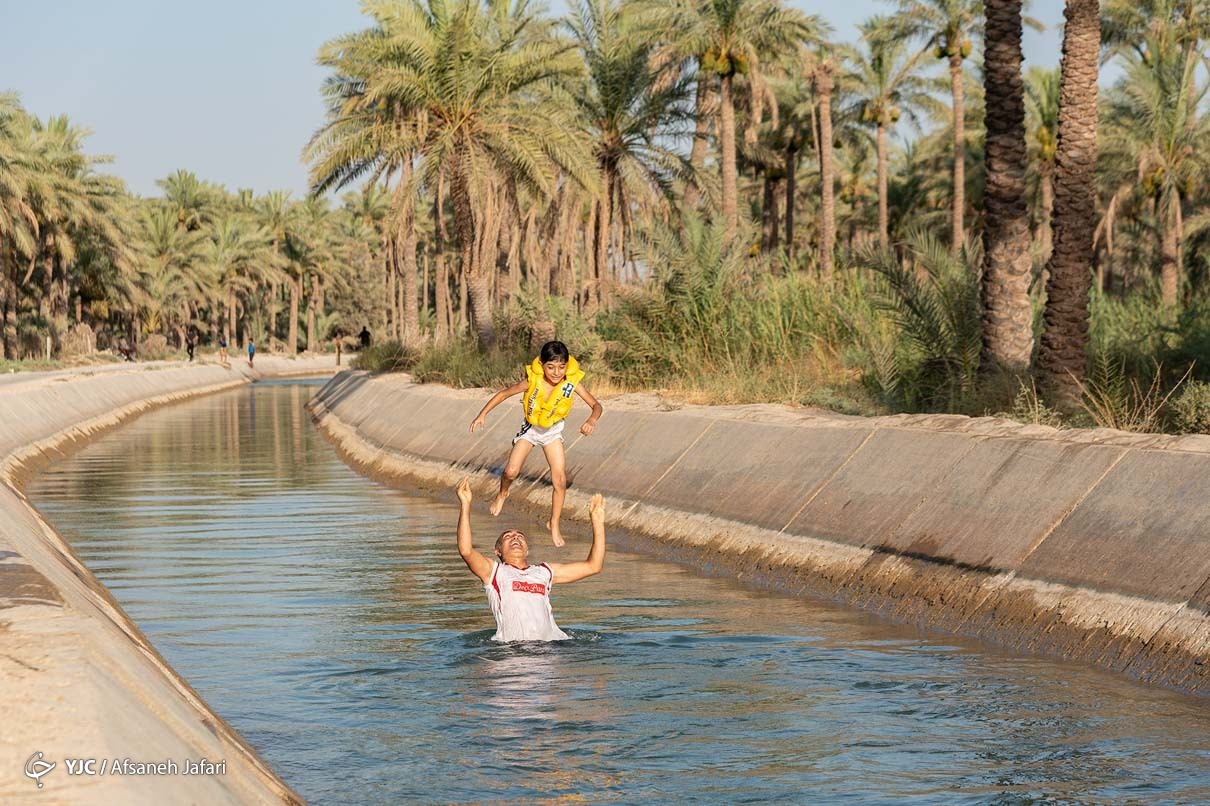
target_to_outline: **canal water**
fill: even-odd
[[[574,640],[539,646],[495,645],[485,593],[455,553],[453,492],[436,500],[370,483],[341,464],[303,409],[316,384],[265,383],[149,413],[46,471],[28,493],[176,669],[308,802],[367,803],[551,800],[618,802],[852,801],[857,802],[1210,801],[1210,701],[1144,686],[1112,674],[922,633],[818,602],[787,598],[641,556],[611,552],[604,575],[553,591],[555,617]],[[507,510],[497,523],[484,514],[475,523],[477,545],[486,551],[503,523],[538,532],[534,517]],[[530,556],[561,561],[580,559],[588,548],[583,526],[572,525],[568,547],[557,551],[535,536]]]

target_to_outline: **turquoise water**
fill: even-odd
[[[1143,686],[1107,673],[922,633],[817,602],[780,597],[648,558],[612,551],[604,575],[553,591],[556,618],[574,640],[539,646],[496,646],[484,592],[454,550],[454,494],[435,500],[369,483],[341,463],[302,410],[316,386],[296,382],[255,386],[149,413],[50,469],[29,485],[30,498],[67,538],[167,659],[297,792],[312,803],[448,802],[557,799],[614,802],[854,801],[859,802],[1210,801],[1210,701]],[[484,513],[475,522],[477,544],[484,551],[505,523],[540,535],[535,517],[508,510],[495,522]],[[532,559],[575,560],[588,550],[584,527],[572,523],[568,547],[557,550],[534,537]]]

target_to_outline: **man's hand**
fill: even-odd
[[[605,503],[601,494],[597,493],[591,499],[589,505],[589,514],[590,520],[593,525],[600,525],[604,524],[605,518]]]
[[[461,504],[465,507],[469,506],[472,500],[472,493],[469,478],[463,478],[456,487],[457,496]]]
[[[582,425],[580,429],[580,433],[587,436],[592,434],[595,429],[595,425],[590,419]]]
[[[473,433],[480,427],[484,426],[485,422],[484,416],[480,415],[475,418],[472,422],[470,426],[470,432]]]

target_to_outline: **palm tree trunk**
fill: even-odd
[[[720,103],[720,129],[722,188],[722,210],[725,242],[731,243],[736,234],[738,223],[737,174],[735,126],[735,114],[733,92],[733,75],[724,75],[721,80]]]
[[[297,355],[298,337],[298,318],[301,293],[301,278],[291,276],[288,280],[290,299],[287,344],[287,355],[293,357]]]
[[[596,221],[593,268],[594,276],[593,287],[588,291],[598,305],[601,301],[609,270],[608,260],[613,188],[613,175],[612,166],[607,163],[601,169],[603,191],[596,206]]]
[[[489,348],[495,345],[495,335],[487,277],[474,260],[476,241],[475,221],[467,179],[459,169],[454,172],[452,193],[454,205],[455,225],[458,234],[462,259],[462,268],[466,282],[464,284],[464,311],[469,304],[470,324],[484,347]]]
[[[884,250],[888,249],[889,243],[888,231],[889,227],[887,174],[887,137],[886,124],[880,120],[877,126],[877,172],[878,194],[878,235],[880,248]]]
[[[793,261],[795,248],[794,233],[795,178],[796,164],[796,154],[792,147],[787,147],[785,155],[786,184],[785,201],[785,236],[787,256]]]
[[[1040,245],[1042,255],[1048,259],[1053,246],[1054,177],[1049,167],[1043,167],[1039,177],[1039,189],[1041,213],[1038,226],[1034,234],[1034,238]]]
[[[6,260],[4,254],[0,252],[0,283],[3,287],[3,301],[2,320],[0,320],[0,331],[3,337],[4,357],[9,360],[17,360],[17,345],[16,312],[18,301],[17,277],[18,265],[14,254],[10,251]]]
[[[307,337],[306,348],[308,352],[315,352],[317,348],[316,335],[317,316],[316,314],[319,283],[319,278],[318,273],[313,272],[311,276],[311,291],[308,302],[307,331]]]
[[[780,179],[767,180],[770,191],[767,201],[767,217],[769,224],[768,249],[776,253],[780,246],[780,221],[779,200],[781,195],[778,187]]]
[[[398,304],[398,298],[399,268],[398,264],[399,247],[397,234],[388,234],[389,245],[387,253],[386,276],[386,296],[385,301],[387,313],[387,323],[386,331],[388,339],[398,340],[400,331],[400,322]]]
[[[1022,0],[985,0],[985,20],[986,168],[984,247],[983,298],[984,305],[983,370],[999,367],[1017,374],[1028,369],[1033,345],[1032,314],[1028,291],[1033,269],[1028,249],[1030,237],[1025,179],[1027,161],[1024,122],[1024,93],[1021,72]]]
[[[834,186],[833,173],[834,169],[831,100],[834,84],[831,65],[825,61],[817,70],[815,77],[816,88],[819,99],[819,146],[821,189],[821,224],[819,265],[821,276],[828,277],[832,272],[832,263],[836,233],[834,211]]]
[[[695,132],[690,154],[690,164],[692,175],[686,187],[683,202],[685,209],[691,210],[697,207],[701,194],[699,183],[701,183],[708,146],[709,117],[708,110],[711,102],[710,75],[700,70],[696,87],[694,112],[695,118]]]
[[[1047,298],[1038,364],[1042,387],[1050,391],[1063,406],[1072,407],[1078,403],[1085,374],[1090,273],[1096,217],[1097,94],[1100,36],[1099,0],[1069,0],[1066,5],[1060,89],[1053,226],[1053,249],[1048,262]]]
[[[403,345],[411,345],[419,336],[419,329],[417,243],[413,198],[411,190],[413,168],[410,158],[402,161],[397,196],[400,218],[398,242],[402,252],[399,266],[402,276],[400,292],[402,299],[400,338]]]
[[[1178,243],[1175,210],[1179,200],[1158,205],[1161,229],[1161,243],[1160,258],[1162,303],[1165,309],[1173,309],[1177,305],[1180,281],[1180,267],[1178,257]]]
[[[951,82],[953,125],[953,197],[951,245],[952,254],[957,255],[962,248],[965,238],[964,218],[965,202],[965,168],[964,95],[962,57],[960,52],[955,52],[949,59]]]
[[[770,250],[771,232],[771,213],[773,206],[774,184],[767,170],[762,178],[763,192],[761,215],[761,251],[766,252]]]
[[[434,230],[434,249],[436,265],[436,280],[435,297],[437,312],[437,330],[439,341],[452,334],[452,311],[450,299],[448,269],[445,252],[448,239],[443,211],[444,207],[444,173],[439,171],[436,182],[436,188],[433,206]]]
[[[228,289],[226,306],[227,308],[225,339],[229,345],[234,344],[233,338],[236,334],[236,304],[234,288],[232,287]]]

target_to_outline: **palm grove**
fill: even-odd
[[[781,400],[855,410],[989,410],[1036,381],[1051,404],[1121,426],[1132,423],[1105,410],[1156,402],[1210,347],[1205,258],[1206,88],[1207,0],[1067,0],[1060,69],[1021,68],[1022,0],[888,0],[886,13],[866,21],[856,43],[840,43],[822,19],[769,0],[581,0],[560,20],[527,2],[382,0],[362,3],[369,27],[328,41],[320,51],[329,119],[304,148],[313,197],[225,192],[183,171],[162,181],[163,199],[134,199],[82,152],[82,132],[63,120],[35,121],[10,97],[0,100],[0,257],[5,357],[31,353],[47,334],[59,345],[85,324],[101,339],[159,334],[178,345],[190,327],[208,338],[273,340],[287,350],[316,349],[365,323],[401,344],[394,356],[422,374],[458,380],[460,364],[522,354],[533,340],[558,332],[620,388],[684,388],[720,401]],[[1107,61],[1117,78],[1098,95],[1098,69]]]

